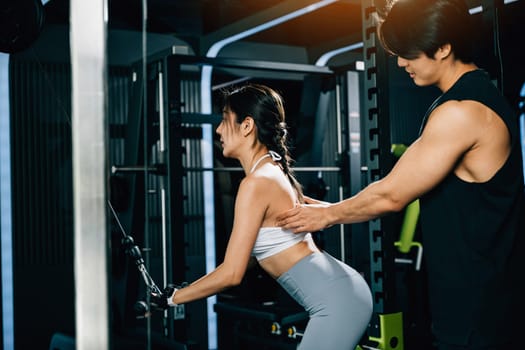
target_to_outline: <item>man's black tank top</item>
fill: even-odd
[[[523,311],[525,264],[525,250],[524,237],[525,233],[524,184],[518,122],[517,116],[483,70],[475,70],[465,74],[447,91],[437,99],[429,109],[422,125],[422,131],[429,115],[438,106],[450,100],[471,100],[480,102],[498,114],[508,127],[512,144],[511,152],[506,162],[489,181],[482,183],[467,183],[451,173],[437,186],[420,198],[422,236],[428,272],[429,296],[434,333],[442,340],[454,344],[495,344],[518,335],[515,331],[516,322],[514,316],[520,307]],[[523,312],[518,318],[525,318]]]

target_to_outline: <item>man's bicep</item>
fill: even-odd
[[[470,148],[473,141],[466,124],[453,118],[451,114],[437,115],[429,121],[420,137],[409,147],[400,158],[389,175],[392,186],[399,186],[399,199],[404,202],[408,202],[419,197],[433,188],[443,180],[455,167],[465,152]]]
[[[443,180],[446,175],[451,171],[454,163],[451,158],[443,157],[444,153],[439,147],[426,140],[418,139],[409,147],[395,165],[392,171],[393,178],[397,179],[395,185],[401,187],[401,201],[406,202],[419,198],[423,194],[430,190]]]

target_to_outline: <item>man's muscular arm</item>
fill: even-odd
[[[277,217],[277,225],[295,232],[314,232],[331,226],[335,224],[348,224],[367,221],[392,212],[400,211],[408,204],[441,182],[447,174],[453,171],[460,158],[476,144],[479,128],[476,124],[476,119],[467,107],[468,102],[449,101],[434,110],[421,136],[406,150],[386,177],[371,184],[355,195],[349,198],[333,204],[325,203],[299,205]]]

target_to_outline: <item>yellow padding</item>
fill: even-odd
[[[379,315],[380,327],[380,338],[370,337],[368,338],[372,341],[377,342],[378,349],[385,350],[404,350],[403,325],[402,311],[397,313],[389,314],[383,314]]]
[[[399,239],[395,244],[398,248],[400,252],[404,253],[408,253],[412,247],[414,242],[413,241],[419,216],[420,211],[419,200],[415,200],[406,207],[404,217],[401,228]]]

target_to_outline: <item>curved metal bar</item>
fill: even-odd
[[[162,169],[157,166],[150,166],[146,167],[140,166],[111,166],[111,173],[113,174],[127,172],[142,172],[146,170],[146,169],[150,172],[155,173]],[[206,171],[221,172],[232,172],[243,171],[243,167],[184,167],[183,170],[190,172],[202,172]],[[296,172],[337,172],[341,171],[341,167],[331,166],[315,166],[311,167],[292,167],[292,170]]]

